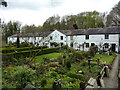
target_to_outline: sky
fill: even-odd
[[[8,3],[8,7],[7,8],[2,6],[0,6],[0,18],[6,23],[10,21],[18,21],[23,25],[28,24],[26,25],[30,25],[35,24],[36,26],[41,25],[50,17],[54,15],[58,15],[62,17],[62,16],[67,15],[74,15],[82,12],[89,11],[94,11],[94,10],[98,11],[102,13],[105,12],[109,13],[112,8],[120,1],[118,0],[4,0]]]

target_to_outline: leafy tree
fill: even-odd
[[[9,21],[11,22],[9,22],[6,24],[4,26],[2,34],[3,36],[3,40],[5,40],[7,44],[7,36],[8,37],[12,35],[18,33],[16,32],[20,32],[21,25],[20,22],[16,21],[16,22]]]
[[[116,25],[120,25],[120,2],[119,0],[118,4],[115,5],[107,16],[107,23],[106,21],[107,26]]]
[[[83,12],[76,15],[66,15],[60,18],[61,17],[57,15],[55,16],[50,17],[44,22],[43,26],[43,30],[50,30],[59,29],[63,30],[70,29],[78,29],[89,28],[104,27],[104,17],[103,19],[104,14],[102,13],[96,12],[98,11],[94,11],[92,12]]]

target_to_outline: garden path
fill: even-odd
[[[103,79],[104,80],[104,84],[105,88],[118,88],[118,62],[120,59],[120,54],[118,54],[112,65],[112,69],[110,73],[110,77],[108,77],[110,78],[106,77]]]

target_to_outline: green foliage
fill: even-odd
[[[17,52],[21,51],[32,50],[39,49],[43,49],[47,47],[45,46],[39,46],[37,47],[24,47],[20,48],[12,47],[6,48],[2,48],[2,53],[9,53],[16,52],[17,50]]]
[[[49,59],[49,62],[51,58],[52,60],[52,57],[55,62],[54,58],[57,58],[58,57],[63,55],[63,53],[58,53],[54,52],[54,53],[45,54],[41,55],[35,57],[35,61],[38,62],[43,61],[45,57],[46,58]]]
[[[43,26],[43,30],[54,30],[56,29],[61,30],[76,29],[90,28],[103,27],[104,27],[103,19],[104,15],[103,13],[100,13],[96,11],[93,11],[89,12],[82,12],[76,15],[68,15],[61,17],[61,21],[60,18],[60,16],[56,15],[55,17],[55,15],[51,17],[50,17],[44,22]]]
[[[53,71],[50,73],[52,77],[57,77],[57,72]]]
[[[33,70],[27,66],[20,66],[16,67],[16,69],[12,76],[13,77],[15,81],[17,81],[18,84],[17,85],[18,89],[19,88],[25,87],[28,83],[32,82],[33,76],[33,75],[35,72],[35,70]]]
[[[41,87],[43,87],[47,84],[47,80],[46,79],[42,79],[41,82]]]
[[[67,73],[67,70],[64,68],[58,68],[54,70],[59,74],[63,74],[63,75]]]
[[[7,37],[17,33],[18,32],[20,32],[20,28],[21,26],[20,22],[16,21],[16,22],[9,21],[11,22],[8,22],[8,23],[4,25],[3,32],[2,31],[3,38],[2,39],[6,41],[7,44]]]
[[[29,47],[29,43],[27,42],[21,42],[20,47]]]
[[[71,67],[71,62],[69,61],[66,62],[66,66],[69,70]]]
[[[107,16],[106,26],[107,25],[108,26],[112,26],[112,25],[116,26],[120,25],[120,19],[119,21],[120,15],[120,7],[119,9],[120,5],[120,1],[119,0],[118,4],[115,5],[112,9]]]
[[[112,63],[112,62],[116,56],[115,54],[111,55],[98,54],[96,54],[93,59],[97,59],[100,58],[100,63],[101,65],[102,63],[102,61],[106,61],[107,66],[108,65],[111,65]],[[101,58],[99,57],[103,57]]]
[[[74,58],[81,60],[84,58],[84,52],[77,51],[73,53]]]
[[[83,74],[78,74],[72,73],[68,73],[67,76],[69,76],[69,77],[81,80],[84,80],[85,78]]]
[[[98,50],[98,48],[95,44],[95,46],[91,46],[90,49],[90,55],[93,56],[95,55]]]
[[[8,57],[10,60],[11,58],[20,58],[22,55],[23,57],[31,57],[33,55],[37,56],[37,55],[48,54],[48,53],[56,52],[60,47],[55,47],[56,48],[36,49],[36,50],[33,49],[33,50],[20,51],[20,52],[4,53],[2,55],[6,61]],[[17,49],[18,51],[19,49]],[[12,49],[13,50],[13,49]],[[11,58],[10,57],[11,57]]]
[[[30,84],[34,86],[34,84],[36,88],[52,88],[54,81],[54,79],[60,79],[60,83],[62,88],[80,88],[80,81],[87,82],[90,77],[96,77],[97,73],[101,70],[101,66],[97,66],[93,61],[93,65],[92,62],[90,68],[91,72],[89,71],[89,67],[87,62],[88,58],[86,57],[90,56],[91,52],[92,51],[85,51],[79,52],[81,51],[75,51],[75,50],[69,53],[67,50],[64,50],[66,53],[63,54],[62,50],[62,53],[58,53],[54,52],[54,53],[45,54],[35,57],[37,60],[36,62],[34,58],[31,62],[29,59],[30,58],[24,58],[12,59],[5,64],[3,62],[3,81],[3,87],[5,88],[9,87],[13,88],[17,88],[22,87],[23,89],[26,85]],[[110,60],[116,57],[113,55],[101,55],[97,54],[93,59],[97,59],[101,56],[100,62],[105,61],[112,61]],[[69,63],[70,61],[70,69],[68,69],[66,65],[68,61]],[[62,64],[58,63],[59,59],[65,61],[61,61],[65,63]],[[9,62],[12,62],[16,64],[9,64]],[[83,71],[83,73],[79,73],[78,71]],[[56,47],[55,50],[60,49]],[[47,57],[47,58],[45,61],[44,58]],[[42,51],[47,51],[43,49]],[[55,57],[59,57],[60,56],[62,57],[58,58]],[[13,54],[9,55],[11,57],[12,55]],[[21,67],[18,65],[22,65]],[[63,56],[60,55],[64,55],[64,58]],[[28,66],[23,66],[24,65],[26,65]],[[49,50],[48,47],[47,50]],[[28,55],[30,55],[29,52]],[[56,59],[52,59],[52,58],[54,58]],[[40,54],[42,53],[41,51]],[[80,62],[77,61],[79,60]],[[57,84],[59,84],[58,82]],[[59,85],[58,86],[59,88]]]

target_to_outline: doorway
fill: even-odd
[[[112,45],[111,49],[114,53],[116,49],[116,44],[112,44]]]

